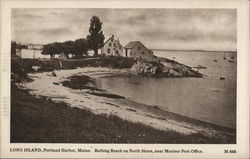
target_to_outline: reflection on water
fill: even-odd
[[[150,105],[156,105],[165,110],[197,119],[232,128],[236,128],[236,54],[227,54],[227,56],[234,56],[234,62],[230,62],[226,59],[222,58],[226,55],[219,53],[209,53],[205,52],[201,53],[187,52],[182,52],[177,55],[175,54],[176,61],[181,58],[180,62],[186,61],[191,66],[201,65],[207,67],[207,69],[199,70],[203,73],[209,75],[226,77],[224,80],[201,78],[171,78],[131,77],[108,77],[97,80],[97,86],[103,89],[109,90],[112,93],[125,96],[128,98],[138,102]],[[213,62],[216,58],[217,62]],[[182,57],[181,54],[185,54]]]

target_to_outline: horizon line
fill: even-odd
[[[195,52],[237,52],[237,50],[234,51],[230,50],[200,50],[196,49],[194,50],[190,49],[192,50],[177,49],[152,49],[150,50],[157,51],[180,51]]]
[[[188,50],[190,49],[184,50],[186,49],[158,49],[154,48],[149,50],[158,51],[180,51],[195,52],[237,52],[237,50],[234,51],[230,50],[232,51],[228,50],[204,50],[200,49],[202,50],[197,49],[191,50],[193,49]],[[25,45],[30,45],[28,44],[35,45],[41,45],[43,46],[47,44],[42,43],[27,43],[17,42],[17,43]],[[46,43],[48,44],[50,43]]]

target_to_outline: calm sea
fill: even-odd
[[[232,128],[236,128],[236,75],[237,53],[224,52],[199,52],[177,51],[159,51],[153,53],[157,56],[166,57],[187,65],[193,67],[200,65],[207,68],[198,70],[204,74],[212,78],[163,78],[141,77],[140,78],[134,77],[106,77],[97,80],[97,87],[108,90],[109,92],[124,96],[132,100],[142,103],[150,105],[158,106],[162,109],[178,114],[223,126]],[[226,80],[220,80],[220,77],[224,77]]]

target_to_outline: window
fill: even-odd
[[[110,53],[110,49],[108,49],[107,52]]]
[[[116,50],[116,54],[120,53],[118,51],[118,50]]]
[[[141,53],[144,54],[144,52]]]
[[[119,49],[121,49],[121,46],[119,46]]]
[[[110,46],[113,44],[109,43],[109,47]]]
[[[116,47],[116,43],[114,43],[113,46]]]
[[[138,47],[138,51],[139,50],[142,48]]]

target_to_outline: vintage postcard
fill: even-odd
[[[1,5],[1,158],[8,158],[191,158],[249,158],[249,82],[250,78],[249,67],[250,58],[249,49],[249,2],[245,0],[236,1],[150,1],[98,1],[28,1],[2,0]]]

